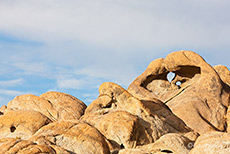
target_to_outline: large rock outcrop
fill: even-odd
[[[78,119],[84,114],[84,110],[86,109],[86,105],[81,101],[76,98],[75,97],[68,94],[57,92],[48,92],[43,94],[40,96],[41,97],[30,94],[18,96],[8,103],[7,108],[9,110],[16,110],[20,109],[27,110],[32,110],[40,112],[45,115],[53,121],[69,120]]]
[[[39,112],[34,111],[22,110],[18,110],[16,111],[10,111],[0,117],[0,138],[4,138],[5,137],[10,138],[8,137],[14,138],[27,139],[30,137],[42,127],[46,125],[51,122],[50,119],[45,116]]]
[[[155,142],[150,144],[138,147],[135,149],[128,149],[120,150],[119,154],[134,153],[138,153],[143,154],[147,153],[149,154],[164,153],[183,154],[189,154],[190,150],[193,148],[194,144],[194,142],[184,136],[179,134],[170,133],[165,135],[164,135]]]
[[[230,134],[228,133],[226,133],[214,131],[215,132],[209,132],[200,136],[196,141],[194,147],[190,153],[191,154],[226,154],[230,153]]]
[[[54,122],[48,125],[43,127],[35,134],[28,140],[30,140],[40,145],[51,145],[53,144],[64,148],[67,150],[77,154],[109,154],[109,147],[103,135],[95,128],[85,123],[83,123],[76,121],[64,121],[60,122]]]
[[[49,101],[53,106],[55,109],[57,113],[55,118],[59,120],[59,121],[64,120],[71,120],[78,119],[83,115],[85,110],[87,106],[81,101],[75,97],[71,95],[59,92],[48,92],[41,95],[39,96],[42,98]]]
[[[42,153],[57,154],[71,154],[63,148],[59,147],[55,145],[39,145],[31,141],[27,140],[23,140],[12,138],[6,138],[4,139],[0,139],[0,153],[3,154],[38,154]]]
[[[117,144],[126,148],[133,148],[138,145],[142,145],[154,142],[163,135],[168,133],[179,132],[188,132],[190,129],[186,127],[186,125],[169,110],[168,107],[158,100],[152,101],[144,101],[142,102],[134,97],[127,91],[115,83],[108,82],[102,84],[99,89],[99,97],[89,105],[85,112],[85,114],[82,118],[82,120],[89,123],[99,129],[106,137],[110,136],[109,138],[112,142]],[[123,129],[123,131],[119,130]]]
[[[200,133],[204,133],[208,131],[213,131],[217,130],[222,131],[226,130],[225,126],[226,120],[224,117],[226,114],[227,108],[229,104],[229,91],[225,89],[220,77],[213,67],[206,63],[204,59],[196,53],[189,51],[180,51],[169,54],[164,60],[163,58],[152,61],[149,65],[145,72],[142,74],[132,82],[128,89],[129,92],[141,100],[155,100],[156,98],[160,100],[168,106],[172,111],[172,112],[186,123],[186,125]],[[167,77],[167,75],[171,72],[175,73],[175,76],[170,83]]]
[[[57,154],[165,154],[169,153],[178,154],[225,154],[230,153],[230,110],[229,106],[230,100],[230,73],[227,67],[220,65],[212,67],[199,55],[190,51],[178,51],[170,54],[165,58],[157,59],[151,62],[145,72],[143,73],[133,81],[127,90],[115,83],[109,82],[103,83],[99,88],[99,96],[87,107],[82,101],[71,95],[59,92],[47,92],[39,96],[30,94],[18,96],[8,103],[0,108],[0,154],[38,154],[42,153]]]

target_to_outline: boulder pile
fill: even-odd
[[[0,107],[0,154],[36,154],[40,153],[61,154],[165,154],[169,153],[178,154],[226,154],[230,153],[230,110],[229,106],[230,100],[230,71],[224,66],[220,65],[212,67],[199,55],[191,51],[179,51],[168,54],[165,58],[157,59],[151,62],[145,71],[133,81],[126,90],[117,84],[109,82],[103,83],[99,89],[99,97],[88,106],[78,99],[71,95],[59,92],[48,92],[38,96],[30,94],[17,96],[5,106]]]

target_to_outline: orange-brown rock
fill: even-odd
[[[21,95],[16,97],[11,101],[9,102],[7,106],[7,110],[30,110],[37,111],[43,114],[49,118],[53,121],[56,121],[57,119],[57,113],[52,103],[47,100],[44,99],[40,97],[31,94],[27,94],[25,95]]]
[[[199,133],[195,132],[191,132],[193,131],[189,132],[182,135],[187,138],[193,142],[195,142],[200,135]]]
[[[4,113],[7,108],[6,104],[5,106],[4,104],[0,109],[0,116],[4,114]]]
[[[181,119],[191,128],[200,133],[204,133],[208,131],[218,130],[223,131],[225,130],[225,126],[226,120],[224,116],[226,115],[226,110],[229,103],[229,95],[224,86],[222,81],[217,73],[202,57],[195,53],[190,51],[180,51],[169,54],[164,60],[163,58],[152,61],[149,65],[145,72],[143,73],[137,78],[132,82],[128,89],[129,92],[141,100],[152,100],[159,99],[167,105],[171,109],[173,113]],[[175,76],[171,82],[168,81],[167,76],[170,72],[174,72]]]
[[[191,51],[178,51],[170,54],[165,58],[157,59],[151,62],[145,71],[133,81],[127,90],[116,84],[111,82],[106,82],[101,85],[99,89],[99,96],[88,107],[81,101],[71,95],[59,92],[48,92],[38,96],[29,94],[15,97],[7,106],[3,105],[0,109],[0,154],[38,154],[42,153],[59,154],[165,154],[169,153],[178,154],[230,154],[230,110],[229,106],[230,100],[230,72],[227,67],[220,65],[212,67],[199,55]]]
[[[139,149],[125,149],[120,151],[118,152],[120,153],[113,153],[116,154],[163,154],[172,153],[168,151],[164,152],[146,152],[145,150]]]
[[[144,127],[142,127],[143,120],[141,119],[137,116],[135,116],[128,112],[124,111],[115,110],[115,111],[108,112],[100,115],[101,114],[96,114],[94,113],[86,115],[88,116],[83,116],[82,120],[96,127],[111,143],[114,149],[127,148],[133,148],[137,146],[135,145],[142,145],[146,143],[150,143],[152,140],[151,136],[146,132]]]
[[[203,134],[199,137],[195,143],[194,147],[191,151],[190,154],[226,154],[230,153],[230,134],[228,133],[226,133],[215,131],[211,132],[208,133],[204,134]]]
[[[13,138],[27,139],[33,135],[36,131],[50,122],[49,118],[48,118],[39,112],[34,111],[22,110],[18,110],[16,111],[9,111],[5,114],[1,116],[0,117],[0,138],[12,137]]]
[[[174,133],[170,133],[165,135],[164,135],[160,138],[154,143],[141,146],[140,146],[135,149],[128,149],[122,150],[118,153],[121,154],[129,154],[137,152],[138,153],[143,154],[147,153],[149,154],[164,153],[183,154],[189,154],[189,151],[193,148],[194,142],[193,142],[184,136],[179,134]]]
[[[154,143],[140,147],[142,149],[148,149],[148,151],[153,152],[162,152],[178,154],[188,154],[189,152],[193,147],[194,142],[193,142],[184,136],[179,134],[174,133],[170,133],[163,136],[158,140]]]
[[[73,153],[82,154],[82,153],[87,154],[108,154],[110,153],[108,145],[105,138],[104,137],[97,129],[85,123],[69,121],[63,121],[61,122],[54,122],[42,128],[35,134],[29,139],[32,141],[40,145],[47,144],[53,144],[64,148],[69,151]]]
[[[45,99],[52,103],[53,106],[57,112],[57,116],[56,119],[61,120],[69,120],[78,119],[83,115],[85,110],[87,106],[81,101],[75,97],[71,95],[59,92],[48,92],[41,95],[40,96],[40,97]]]
[[[227,122],[227,125],[226,128],[227,126],[226,130],[229,134],[230,132],[230,107],[228,107],[227,114],[225,118],[226,118]]]
[[[124,150],[116,151],[113,153],[111,154],[156,154],[154,153],[146,152],[146,150],[138,149],[122,149]]]
[[[27,140],[22,140],[14,138],[3,138],[5,139],[0,139],[0,153],[3,154],[36,154],[45,153],[54,154],[58,153],[63,154],[70,154],[69,152],[62,148],[57,146],[51,145],[52,146],[46,145],[38,145],[35,143],[31,141]]]
[[[127,113],[123,112],[112,113],[110,114],[116,117],[107,116],[110,112],[119,111],[125,111],[130,113],[133,115],[138,117],[138,122],[134,122],[137,120],[133,120],[133,129],[129,129],[137,133],[135,137],[140,141],[132,142],[132,145],[124,140],[132,140],[129,135],[127,135],[125,131],[119,136],[129,136],[129,139],[127,138],[120,142],[119,145],[123,144],[123,146],[126,145],[129,147],[134,147],[137,145],[141,145],[154,142],[161,136],[167,133],[172,132],[186,132],[189,130],[182,121],[175,116],[164,104],[156,100],[155,102],[151,101],[146,101],[142,102],[134,97],[128,92],[124,89],[115,83],[108,82],[102,84],[99,89],[99,93],[100,93],[99,97],[88,106],[82,119],[83,120],[88,122],[104,132],[102,128],[97,124],[100,123],[104,126],[111,126],[114,124],[116,125],[112,119],[117,119],[121,116],[126,117],[128,120]],[[113,137],[109,138],[110,140],[117,141],[118,134],[113,134]],[[120,133],[118,128],[117,127],[113,128],[114,132]],[[131,123],[126,123],[124,126],[125,127],[129,128]],[[141,137],[137,137],[139,132],[144,135]],[[124,123],[121,121],[116,124],[119,125],[119,123]],[[100,114],[102,117],[98,118]],[[103,122],[107,121],[108,123]]]
[[[229,86],[230,86],[230,72],[226,66],[221,65],[217,65],[213,67],[219,75],[222,81]]]
[[[45,115],[53,121],[69,120],[74,119],[79,119],[83,114],[86,107],[86,105],[82,102],[76,98],[70,95],[64,93],[56,92],[48,92],[46,93],[41,95],[40,97],[30,94],[18,96],[8,103],[7,108],[9,110],[16,110],[21,109],[28,110],[32,110],[40,112]]]

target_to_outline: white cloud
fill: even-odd
[[[26,74],[34,75],[33,74],[44,76],[45,74],[49,72],[48,66],[42,62],[36,62],[38,63],[30,62],[16,62],[11,65],[15,67],[19,70],[21,70]]]
[[[215,0],[209,1],[205,0],[201,1],[186,1],[176,0],[172,1],[130,0],[123,1],[119,0],[87,0],[83,1],[79,0],[71,0],[67,1],[57,0],[41,0],[37,1],[23,0],[13,0],[11,1],[0,1],[0,31],[17,37],[22,40],[33,40],[39,42],[44,42],[41,48],[29,52],[33,58],[39,57],[44,61],[51,62],[58,65],[84,66],[92,63],[91,67],[96,64],[100,66],[104,63],[111,66],[113,64],[109,60],[123,61],[123,67],[128,67],[124,64],[130,63],[131,65],[145,60],[138,60],[141,56],[146,59],[150,56],[154,58],[159,55],[163,51],[183,49],[200,49],[209,50],[213,53],[212,49],[226,48],[229,44],[230,26],[229,11],[230,2],[226,0],[217,1]],[[27,66],[19,63],[19,66],[26,68],[32,72],[35,71],[39,73],[39,68],[32,70],[37,66]],[[121,57],[129,57],[126,61]],[[120,65],[113,68],[119,69]],[[24,58],[30,58],[26,54]],[[103,70],[109,71],[108,67]],[[25,49],[29,51],[34,49]]]
[[[5,95],[12,96],[16,96],[26,94],[25,92],[18,91],[14,90],[0,89],[0,95]]]
[[[85,98],[90,97],[97,97],[99,95],[97,94],[86,93],[86,94],[81,95]]]
[[[0,3],[0,34],[4,34],[12,37],[19,41],[16,43],[7,43],[0,35],[0,73],[6,76],[11,75],[16,75],[15,78],[28,77],[32,76],[36,78],[42,77],[53,80],[58,84],[48,89],[66,90],[71,89],[86,89],[90,86],[94,88],[99,86],[102,81],[112,81],[126,87],[146,68],[150,61],[161,57],[165,57],[168,53],[176,50],[187,49],[197,51],[207,59],[216,65],[218,62],[228,66],[230,53],[228,50],[230,46],[229,38],[230,34],[230,0],[185,0],[187,1],[175,0],[171,1],[165,0],[158,1],[148,0],[83,0],[70,0],[66,1],[60,0],[41,0],[37,1],[25,0],[2,0]],[[10,86],[10,83],[1,83]],[[20,84],[20,80],[14,82]]]
[[[138,74],[135,71],[135,67],[127,66],[123,66],[119,64],[119,61],[116,62],[112,64],[115,64],[113,65],[109,64],[111,63],[106,64],[105,62],[104,66],[105,65],[104,67],[101,65],[85,67],[85,68],[75,70],[74,73],[77,75],[84,75],[91,79],[96,78],[106,80],[104,81],[114,82],[123,86],[127,86],[126,87],[131,83],[134,78],[136,78]],[[91,82],[95,85],[94,86],[98,88],[98,84],[94,82]],[[120,66],[117,66],[118,65]]]
[[[20,78],[18,79],[10,80],[0,81],[0,86],[3,87],[7,86],[8,87],[13,87],[19,85],[21,85],[24,81],[24,79]]]
[[[81,80],[80,78],[80,80],[76,79],[58,79],[57,81],[57,85],[59,89],[84,89],[82,88],[86,87],[86,82],[85,80]]]
[[[164,45],[172,45],[180,43],[190,45],[196,43],[196,45],[210,45],[215,41],[216,45],[224,43],[223,41],[218,41],[217,37],[222,36],[224,42],[228,40],[229,28],[228,15],[230,11],[227,11],[230,4],[229,0],[220,2],[214,1],[210,2],[190,1],[151,1],[147,0],[139,2],[138,0],[129,0],[125,2],[118,0],[113,1],[109,0],[87,0],[83,1],[77,0],[64,1],[58,0],[53,0],[49,1],[45,0],[36,1],[22,0],[17,0],[10,3],[1,0],[0,11],[0,21],[1,19],[0,29],[7,33],[10,33],[17,36],[35,40],[48,42],[50,43],[58,41],[76,41],[84,43],[115,48],[121,48],[132,45],[134,46],[149,47]],[[215,32],[218,28],[219,30]]]

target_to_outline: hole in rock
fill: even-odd
[[[175,77],[176,76],[175,73],[171,72],[170,71],[167,75],[167,78],[170,83],[172,82],[172,81]]]
[[[121,144],[120,147],[122,149],[124,149],[125,148],[123,144]]]
[[[161,152],[170,153],[174,153],[170,150],[161,150]]]
[[[112,107],[112,103],[108,104],[103,108],[111,108]]]
[[[200,74],[201,74],[201,70],[200,67],[192,66],[184,66],[180,67],[180,69],[174,72],[179,76],[182,77],[190,78],[190,79],[194,77],[195,75]]]
[[[11,133],[13,133],[16,129],[16,127],[15,126],[11,126],[10,129]]]
[[[187,149],[192,149],[194,147],[194,143],[190,142],[189,142],[187,146],[189,148]]]
[[[180,86],[182,84],[181,81],[177,81],[176,84],[178,86]]]

